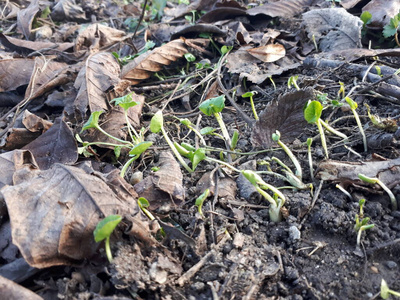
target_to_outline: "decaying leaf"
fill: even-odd
[[[57,21],[70,21],[81,22],[86,20],[86,16],[85,13],[82,8],[75,3],[75,0],[60,0],[53,6],[51,14],[52,20]]]
[[[160,169],[152,175],[147,177],[143,180],[135,185],[134,187],[139,196],[147,199],[150,204],[150,210],[154,210],[160,207],[167,208],[173,205],[179,205],[185,200],[185,192],[182,184],[183,176],[178,162],[176,162],[175,157],[169,152],[160,152],[159,165]]]
[[[75,52],[83,50],[89,50],[93,46],[98,47],[96,48],[108,47],[122,41],[125,36],[125,32],[120,30],[115,29],[101,24],[91,24],[84,30],[80,33],[76,39],[74,48]]]
[[[184,43],[180,40],[174,40],[164,45],[149,52],[144,53],[123,67],[121,74],[121,78],[128,80],[130,80],[132,85],[136,84],[145,79],[149,78],[152,74],[152,73],[160,71],[164,66],[168,65],[173,62],[182,57],[187,51]]]
[[[247,50],[248,53],[264,62],[274,62],[282,58],[286,55],[286,51],[283,45],[277,43],[275,44],[270,44],[256,48],[254,48]]]
[[[400,9],[400,2],[396,0],[372,0],[366,5],[362,8],[362,12],[367,11],[371,13],[372,17],[368,25],[366,25],[370,28],[381,29],[386,25],[390,23],[390,19],[399,13]]]
[[[263,14],[272,17],[284,17],[289,18],[299,14],[303,12],[305,8],[306,8],[315,0],[282,0],[278,1],[269,3],[249,9],[247,12],[249,15],[254,16],[259,14]]]
[[[303,21],[307,29],[310,40],[314,37],[316,42],[318,43],[321,50],[326,52],[336,50],[340,50],[352,48],[361,48],[361,31],[363,24],[359,18],[352,15],[342,8],[329,8],[325,9],[316,9],[303,14]]]
[[[306,89],[285,94],[275,101],[270,102],[265,109],[260,115],[260,118],[253,129],[251,139],[254,146],[269,148],[276,143],[272,139],[272,135],[277,129],[281,134],[281,140],[285,142],[292,142],[297,136],[303,132],[303,128],[307,123],[304,118],[303,108],[307,101],[313,98],[314,94],[312,89]]]
[[[0,289],[2,292],[2,298],[4,299],[8,299],[12,300],[17,299],[24,299],[39,300],[43,300],[43,298],[38,295],[30,290],[2,276],[0,276]]]
[[[31,1],[28,7],[19,11],[17,14],[17,22],[18,28],[24,35],[27,40],[29,41],[32,28],[32,23],[36,15],[39,11],[39,0],[34,0],[32,1]]]
[[[48,130],[53,124],[53,123],[38,116],[32,113],[27,110],[25,110],[23,115],[22,122],[23,124],[29,131],[34,132],[40,132],[42,133]]]
[[[119,64],[111,53],[101,52],[90,56],[87,60],[85,65],[79,73],[75,81],[74,86],[78,91],[74,104],[75,109],[81,114],[82,119],[86,119],[86,112],[89,106],[90,112],[101,111],[106,111],[111,107],[105,96],[105,92],[109,90],[113,86],[117,85],[120,81],[119,77],[120,69]]]
[[[4,187],[2,191],[6,202],[11,222],[13,242],[17,245],[26,261],[32,266],[41,268],[64,264],[69,265],[91,256],[96,251],[97,247],[93,237],[93,231],[99,220],[105,216],[117,213],[123,215],[138,212],[138,208],[133,197],[129,196],[123,198],[116,194],[107,184],[104,178],[92,175],[77,167],[55,164],[49,170],[37,171],[30,176],[25,173],[17,172],[14,177],[17,185]],[[95,172],[87,167],[90,173]]]
[[[0,86],[0,92],[12,91],[23,85],[28,85],[35,63],[33,59],[24,59],[18,58],[20,59],[10,59],[0,60],[0,71],[1,75]]]
[[[57,163],[72,164],[76,162],[78,158],[77,144],[72,131],[64,121],[61,118],[56,120],[52,127],[39,137],[24,147],[24,149],[30,150],[41,170],[48,170],[53,164]]]

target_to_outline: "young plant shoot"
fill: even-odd
[[[355,219],[356,225],[355,223],[354,229],[357,233],[357,249],[360,249],[361,239],[362,232],[366,230],[370,229],[374,227],[374,224],[369,224],[367,223],[371,220],[370,219],[369,217],[364,217],[363,208],[365,204],[365,199],[360,199],[359,202],[359,214],[356,214]]]
[[[313,163],[311,150],[312,140],[313,142],[312,138],[308,138],[306,144],[307,142],[308,157],[310,173],[311,180],[313,183],[314,179],[314,176]]]
[[[105,247],[106,255],[110,263],[111,263],[113,258],[111,253],[110,242],[110,237],[112,233],[116,227],[121,221],[122,217],[118,215],[110,215],[105,218],[98,223],[94,231],[94,238],[96,242],[100,242],[104,240],[105,238]]]
[[[174,154],[185,169],[190,173],[194,172],[193,171],[186,163],[181,155],[176,148],[173,143],[168,136],[168,135],[164,128],[163,123],[163,115],[161,110],[160,110],[153,116],[151,120],[150,127],[151,132],[156,133],[162,132],[164,138]]]
[[[242,170],[241,172],[244,176],[256,189],[270,204],[269,212],[270,220],[273,222],[278,222],[282,220],[281,208],[282,208],[285,202],[285,196],[277,189],[271,185],[267,183],[257,174],[253,171],[249,170]],[[268,194],[265,190],[270,190],[274,193],[273,197]]]
[[[335,134],[344,139],[347,139],[347,136],[339,132],[333,128],[321,119],[321,116],[323,108],[322,104],[318,101],[314,100],[315,101],[309,101],[306,106],[304,110],[304,116],[306,121],[311,124],[316,124],[318,128],[320,135],[322,145],[325,152],[325,156],[327,160],[329,157],[329,155],[324,131],[322,126],[323,126],[329,131],[334,134]]]
[[[199,107],[200,111],[202,111],[205,115],[209,116],[213,115],[216,119],[220,127],[223,136],[228,146],[229,144],[230,146],[231,140],[228,131],[222,118],[221,111],[224,109],[225,105],[225,97],[226,96],[222,95],[214,98],[211,98],[203,102]]]
[[[272,138],[275,142],[279,143],[278,144],[285,152],[289,157],[293,163],[296,169],[295,175],[297,176],[300,181],[302,181],[302,170],[299,162],[292,152],[280,139],[281,136],[279,131],[277,130],[276,132],[272,134]]]
[[[382,299],[388,299],[390,296],[391,295],[398,297],[400,297],[400,292],[396,292],[396,291],[390,289],[387,284],[385,280],[382,278],[380,291],[380,295]]]
[[[389,188],[380,180],[378,178],[374,178],[368,177],[362,174],[358,174],[358,177],[363,181],[367,183],[374,184],[378,184],[388,195],[391,201],[392,206],[392,210],[396,210],[398,209],[397,202],[396,198]]]
[[[358,104],[350,98],[349,97],[345,97],[346,102],[348,103],[353,114],[355,118],[356,122],[358,126],[363,139],[364,148],[364,152],[367,152],[368,148],[367,145],[367,141],[365,133],[358,114],[356,110],[358,108]]]
[[[208,198],[210,191],[211,190],[207,189],[196,199],[195,204],[195,205],[198,209],[198,212],[201,217],[203,218],[205,217],[203,213],[202,208],[204,201]]]
[[[206,143],[201,132],[198,131],[189,119],[180,119],[180,123],[183,125],[184,125],[194,132],[199,138],[203,146],[206,146]]]
[[[251,91],[249,92],[248,92],[242,95],[243,98],[250,98],[250,101],[251,107],[256,121],[257,120],[258,122],[259,118],[256,111],[254,103],[253,98],[254,95],[258,93],[255,91]]]
[[[297,83],[297,80],[299,76],[297,75],[295,76],[291,76],[288,80],[288,88],[292,88],[290,87],[294,86],[298,92],[300,89]]]
[[[204,148],[200,148],[196,149],[190,145],[183,142],[180,146],[178,143],[174,142],[174,146],[179,153],[180,154],[184,156],[190,160],[192,164],[192,171],[194,171],[199,163],[206,158],[206,152]]]

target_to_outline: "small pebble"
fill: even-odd
[[[378,274],[379,272],[378,268],[374,266],[371,266],[370,268],[373,273]]]
[[[386,263],[385,261],[385,265],[388,269],[392,270],[396,268],[397,268],[397,263],[393,261],[387,261]]]
[[[291,240],[295,241],[300,239],[301,237],[301,233],[297,227],[295,226],[291,226],[289,229],[289,236]]]

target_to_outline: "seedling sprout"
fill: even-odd
[[[295,175],[302,181],[302,170],[299,162],[292,152],[280,139],[281,136],[279,131],[278,130],[273,134],[272,135],[272,139],[276,142],[277,142],[280,147],[282,148],[292,161],[296,169],[296,171]]]
[[[295,76],[291,76],[288,80],[288,88],[291,88],[291,86],[294,86],[296,89],[297,90],[299,91],[300,89],[297,83],[297,80],[299,76],[297,75]]]
[[[106,255],[110,263],[111,263],[113,258],[111,253],[110,242],[110,237],[112,233],[116,227],[121,221],[122,217],[118,215],[110,215],[105,218],[98,223],[95,230],[94,231],[94,238],[96,242],[99,242],[105,239],[105,247]]]
[[[164,138],[173,152],[174,154],[185,169],[190,173],[194,172],[193,171],[186,163],[181,155],[175,147],[173,143],[168,136],[168,135],[164,128],[163,123],[163,115],[161,110],[160,110],[153,116],[151,120],[150,127],[151,132],[156,133],[162,132]]]
[[[358,106],[358,104],[350,98],[349,97],[345,97],[346,102],[348,103],[352,112],[354,116],[358,126],[363,139],[364,149],[364,150],[366,153],[368,149],[367,145],[367,141],[366,136],[364,131],[358,114],[356,110]]]
[[[358,177],[363,181],[367,183],[374,184],[378,184],[388,195],[391,201],[392,206],[392,210],[397,210],[397,202],[396,198],[389,188],[380,180],[378,178],[374,178],[368,177],[362,174],[358,174]]]
[[[270,220],[273,222],[278,222],[282,220],[281,208],[282,208],[286,200],[284,195],[277,189],[271,185],[267,183],[257,174],[253,171],[249,170],[242,170],[241,172],[244,176],[256,189],[270,204],[269,212]],[[270,190],[274,193],[273,197],[268,194],[265,190]]]
[[[251,107],[254,115],[256,121],[257,120],[258,122],[259,118],[254,105],[253,96],[258,93],[255,91],[251,91],[249,92],[248,92],[242,95],[243,98],[250,98]]]
[[[356,214],[355,219],[356,225],[355,223],[354,229],[357,233],[357,249],[360,249],[361,237],[363,231],[370,229],[374,227],[374,224],[367,224],[370,220],[369,216],[364,218],[363,206],[364,208],[365,203],[365,199],[360,199],[359,202],[359,214]]]
[[[390,289],[387,284],[385,280],[382,278],[380,291],[380,295],[382,299],[388,299],[390,296],[391,295],[398,297],[400,297],[400,292],[396,292],[396,291]]]
[[[313,142],[312,138],[308,138],[306,144],[307,142],[308,157],[309,163],[309,167],[310,171],[311,181],[314,181],[314,176],[313,163],[311,150],[312,140]]]
[[[211,190],[207,189],[196,199],[195,203],[195,207],[196,205],[198,208],[198,212],[200,216],[204,218],[204,215],[202,211],[202,207],[204,202],[207,198],[209,195],[210,191]]]

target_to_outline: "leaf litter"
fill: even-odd
[[[62,1],[55,3],[38,0],[28,3],[3,1],[0,40],[0,97],[1,152],[0,246],[0,285],[12,298],[65,299],[87,299],[91,297],[183,299],[253,299],[257,298],[340,299],[372,298],[379,290],[382,277],[393,290],[400,290],[398,261],[400,219],[381,187],[359,180],[359,174],[380,179],[397,195],[398,181],[399,56],[396,48],[397,38],[376,38],[398,12],[395,1],[360,1],[286,0],[249,3],[232,1],[192,1],[188,4],[160,1],[150,3],[143,16],[139,3],[125,4],[113,1],[88,2]],[[267,186],[284,187],[285,205],[281,209],[283,222],[275,223],[269,219],[269,203],[238,170],[258,171],[265,194]],[[330,160],[324,160],[320,131],[305,122],[303,110],[308,101],[318,100],[323,107],[321,119],[348,137],[345,141],[324,129]],[[194,173],[183,169],[161,137],[149,130],[150,119],[159,110],[163,112],[165,130],[184,155],[187,164],[193,163],[194,153],[199,153]],[[111,236],[114,260],[108,264],[102,243],[96,243],[92,233],[99,221],[110,215],[122,215],[122,221]],[[227,125],[229,138],[222,136],[214,119],[202,114],[198,108],[203,101],[221,95],[227,98],[221,117]],[[359,201],[366,197],[365,214],[375,226],[362,234],[364,253],[356,252],[355,215],[360,213]],[[294,161],[281,151],[272,135],[277,133],[299,159],[303,172],[300,180],[290,168]],[[145,152],[125,151],[115,145],[115,137],[120,143],[142,138],[150,146]],[[366,134],[367,152],[357,124],[344,97],[353,98]],[[114,139],[94,128],[80,132],[92,113],[100,113],[99,126]],[[126,111],[111,100],[131,94],[133,103]],[[212,191],[199,212],[194,202],[206,188]],[[139,196],[148,199],[151,218],[138,205]],[[372,21],[364,25],[359,16],[367,10],[373,15]],[[123,178],[119,175],[122,167],[129,159],[134,160]],[[252,91],[252,102],[240,96]],[[259,121],[253,121],[254,112],[259,111]],[[299,180],[306,189],[298,189]]]

